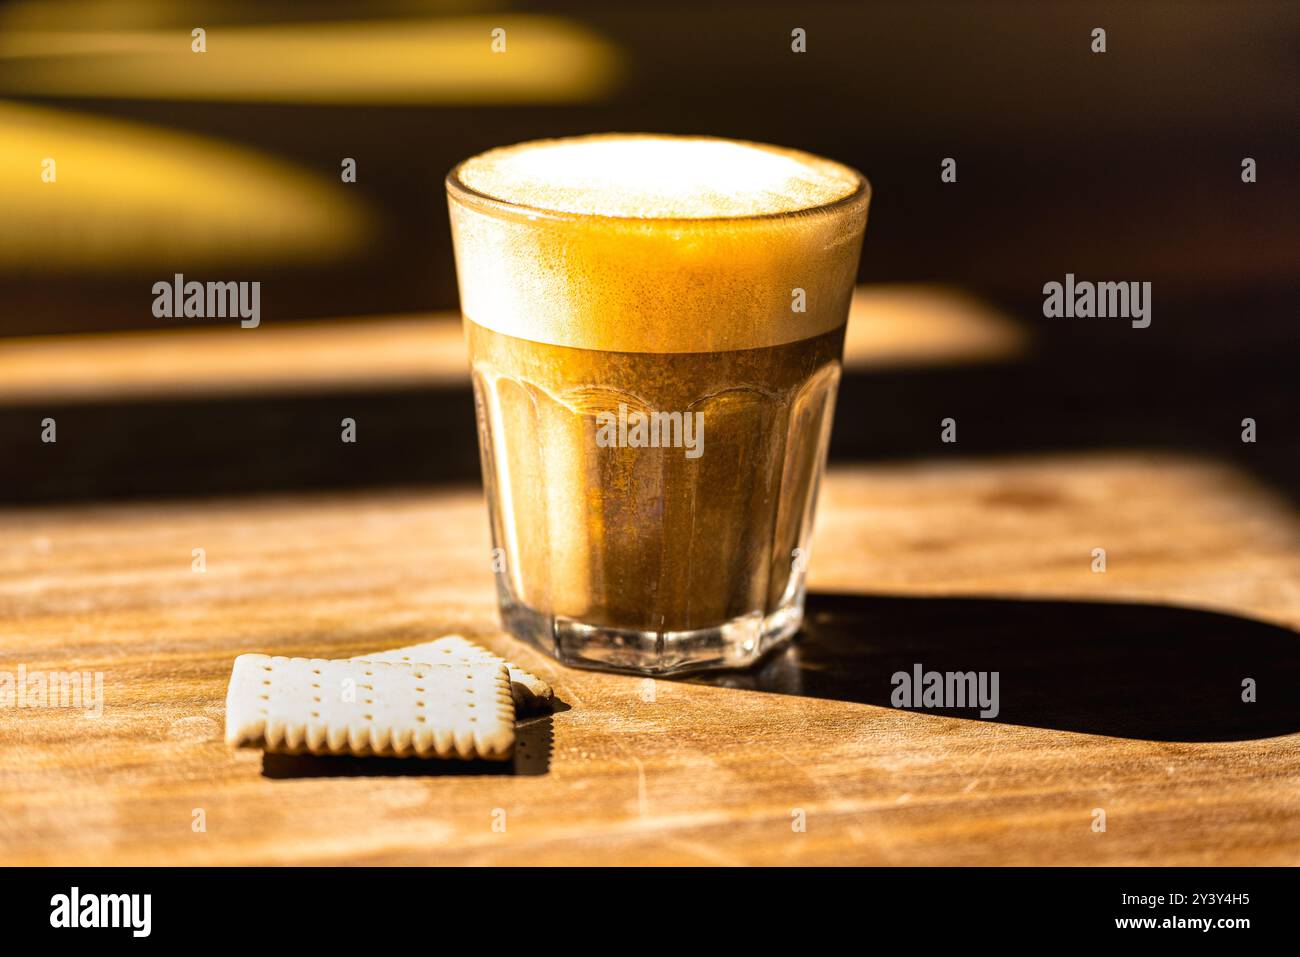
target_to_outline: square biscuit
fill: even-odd
[[[364,656],[370,660],[429,664],[455,662],[466,663],[492,663],[505,665],[508,669],[516,710],[521,713],[534,713],[548,711],[554,692],[547,682],[501,657],[488,649],[459,635],[452,634],[431,641]]]
[[[245,654],[236,658],[227,694],[226,741],[231,746],[260,745],[268,752],[294,754],[505,759],[511,756],[515,742],[514,709],[508,670],[501,663],[452,661],[436,664],[381,661],[365,658],[331,660]]]

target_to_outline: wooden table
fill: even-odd
[[[0,864],[536,864],[1300,864],[1300,702],[1295,628],[1300,625],[1300,531],[1292,505],[1242,469],[1191,454],[1087,453],[839,465],[829,473],[820,508],[805,634],[759,671],[695,681],[655,681],[567,669],[497,631],[482,494],[471,485],[13,507],[0,511],[0,669],[103,671],[105,706],[97,719],[68,708],[0,710]],[[274,757],[227,749],[222,740],[226,678],[239,652],[346,657],[455,631],[476,636],[555,685],[556,713],[523,722],[519,754],[510,766]],[[917,663],[940,670],[998,669],[1002,713],[985,721],[966,711],[907,711],[890,706],[891,674]],[[1244,678],[1258,682],[1258,702],[1240,702]],[[192,572],[192,549],[206,550],[206,572]],[[1093,572],[1093,548],[1106,548],[1106,572]]]

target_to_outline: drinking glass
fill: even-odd
[[[829,439],[844,336],[871,192],[865,177],[850,168],[798,151],[714,138],[606,135],[529,143],[488,152],[459,164],[447,177],[452,232],[471,368],[500,610],[506,629],[571,665],[653,674],[747,666],[793,635],[801,624],[815,504]]]

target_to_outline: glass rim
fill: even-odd
[[[461,170],[480,153],[458,162],[447,174],[444,181],[448,196],[465,206],[491,213],[535,219],[580,222],[603,222],[626,225],[689,224],[694,226],[721,225],[826,215],[831,215],[862,202],[869,202],[873,189],[866,176],[853,166],[796,149],[725,137],[713,137],[731,142],[811,156],[826,162],[832,162],[853,174],[857,185],[849,194],[830,201],[794,210],[723,216],[700,216],[648,217],[576,212],[554,209],[501,199],[482,192],[466,184],[460,177]],[[668,137],[672,134],[654,134]]]

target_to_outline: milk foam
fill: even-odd
[[[860,176],[845,166],[798,151],[716,138],[613,134],[531,142],[493,150],[465,162],[458,173],[462,183],[480,193],[501,201],[561,213],[640,218],[726,218],[796,212],[827,205],[854,193],[859,188]]]
[[[494,150],[466,161],[448,176],[448,186],[462,310],[472,322],[504,334],[547,344],[617,352],[706,352],[768,347],[815,336],[842,325],[847,318],[870,194],[864,179],[851,168],[798,151],[718,139],[629,135],[538,141]]]

